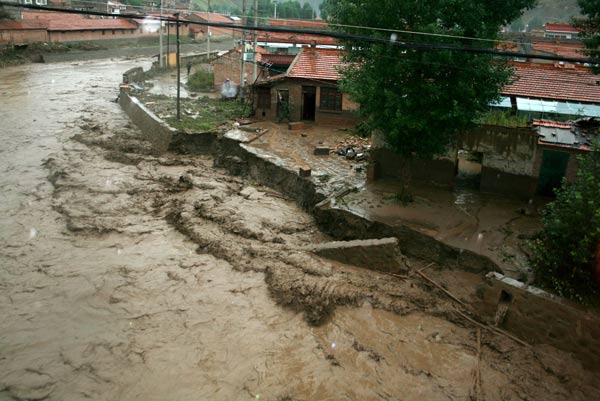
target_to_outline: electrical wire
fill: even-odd
[[[442,51],[454,51],[511,58],[531,58],[554,61],[563,61],[577,63],[586,63],[599,64],[600,60],[524,53],[466,46],[462,45],[417,42],[409,41],[393,40],[361,35],[356,35],[320,30],[300,30],[288,27],[268,26],[256,27],[252,25],[237,25],[228,23],[182,20],[178,18],[128,14],[114,14],[96,11],[87,11],[68,9],[64,9],[42,6],[8,3],[0,0],[0,6],[5,6],[47,11],[87,15],[104,16],[113,18],[134,19],[148,18],[175,23],[180,22],[197,25],[248,31],[258,31],[285,33],[301,33],[324,37],[330,37],[341,40],[368,44],[383,44],[396,46],[408,49],[431,51],[435,50]]]

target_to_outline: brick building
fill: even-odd
[[[340,92],[337,86],[337,82],[340,77],[338,69],[342,64],[340,50],[332,49],[303,48],[285,73],[272,76],[256,84],[254,90],[254,107],[257,118],[276,120],[287,117],[291,121],[313,121],[324,124],[353,124],[357,122],[357,118],[353,112],[359,107],[356,103],[352,102],[348,95]]]

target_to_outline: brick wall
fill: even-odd
[[[42,42],[48,42],[47,30],[43,29],[32,29],[28,30],[0,30],[0,44],[18,44],[16,45],[24,44]]]
[[[139,29],[127,29],[123,30],[117,29],[113,30],[110,29],[106,30],[73,31],[52,31],[48,32],[48,41],[53,42],[67,42],[88,41],[113,39],[134,38],[150,36],[155,36],[155,34],[149,33],[144,33]]]
[[[226,79],[230,79],[236,86],[240,84],[241,58],[241,53],[235,51],[231,51],[226,54],[218,58],[213,61],[214,71],[214,85],[216,90],[221,90],[221,86]],[[252,63],[245,63],[245,76],[248,83],[252,81],[254,67]]]

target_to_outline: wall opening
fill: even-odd
[[[309,120],[314,121],[316,112],[316,87],[312,86],[302,86],[302,120]]]
[[[456,179],[457,186],[462,187],[466,187],[475,189],[479,189],[481,181],[481,177],[483,166],[483,153],[479,152],[474,152],[466,150],[458,150],[457,156]]]
[[[504,290],[501,290],[500,296],[494,321],[494,325],[497,327],[501,326],[504,322],[508,313],[509,307],[512,301],[512,295]]]
[[[545,196],[554,196],[554,190],[560,186],[563,178],[566,174],[569,158],[569,153],[549,150],[544,150],[542,156],[542,161],[539,174],[537,190],[538,194]]]

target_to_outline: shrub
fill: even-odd
[[[197,91],[208,90],[212,88],[214,84],[214,75],[212,72],[198,71],[189,77],[187,85],[189,89],[193,91]]]
[[[579,157],[579,168],[574,182],[568,185],[564,179],[561,187],[556,192],[556,199],[545,207],[543,219],[544,227],[537,239],[532,242],[533,254],[531,262],[536,275],[536,283],[563,296],[586,304],[597,303],[598,288],[595,283],[593,273],[595,258],[595,250],[600,240],[600,145],[596,143],[592,152],[584,157]]]

